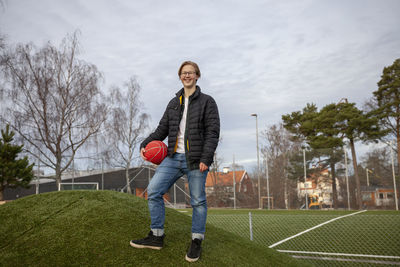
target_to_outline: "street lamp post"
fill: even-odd
[[[268,206],[268,210],[270,210],[270,197],[269,182],[269,175],[268,160],[268,154],[266,154],[266,171],[267,187],[267,192]]]
[[[261,209],[261,191],[260,174],[260,168],[259,155],[259,151],[258,134],[258,118],[257,114],[251,114],[252,117],[253,115],[256,119],[256,133],[257,151],[257,156],[258,180],[258,191],[259,205],[259,209]]]

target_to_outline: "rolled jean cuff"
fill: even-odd
[[[152,230],[154,236],[158,236],[159,237],[164,235],[164,229],[151,229],[151,232]]]
[[[198,233],[192,233],[192,240],[197,239],[204,240],[204,234]]]

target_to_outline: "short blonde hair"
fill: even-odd
[[[196,74],[200,79],[201,74],[200,70],[198,66],[195,62],[189,61],[184,61],[181,65],[178,71],[178,76],[180,76],[182,71],[182,68],[186,65],[190,65],[194,67]]]

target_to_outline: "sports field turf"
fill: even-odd
[[[343,254],[352,254],[375,255],[379,257],[355,257],[359,260],[371,259],[388,260],[379,256],[395,256],[389,260],[400,263],[400,213],[396,211],[368,211],[356,213],[358,211],[315,211],[293,210],[278,210],[271,211],[259,210],[210,209],[207,223],[216,226],[248,239],[250,238],[249,212],[251,211],[253,242],[268,247],[309,229],[309,231],[272,247],[278,250],[301,251],[306,253],[311,252],[319,252]],[[324,223],[327,223],[314,229],[310,229]],[[351,216],[341,217],[350,214],[355,214]],[[329,221],[338,217],[338,220]],[[191,215],[189,209],[187,214]]]

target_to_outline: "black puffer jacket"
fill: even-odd
[[[196,90],[189,98],[186,126],[185,135],[185,151],[188,167],[191,170],[199,168],[199,163],[202,162],[209,167],[213,161],[213,156],[218,144],[220,131],[220,123],[218,109],[216,102],[211,96],[201,93],[200,87],[196,86]],[[182,117],[184,106],[184,91],[183,87],[169,103],[157,128],[152,134],[141,143],[141,148],[145,147],[148,143],[154,140],[158,140],[163,141],[168,135],[168,156],[170,157],[175,153],[177,144],[177,137],[179,130],[180,121]]]

